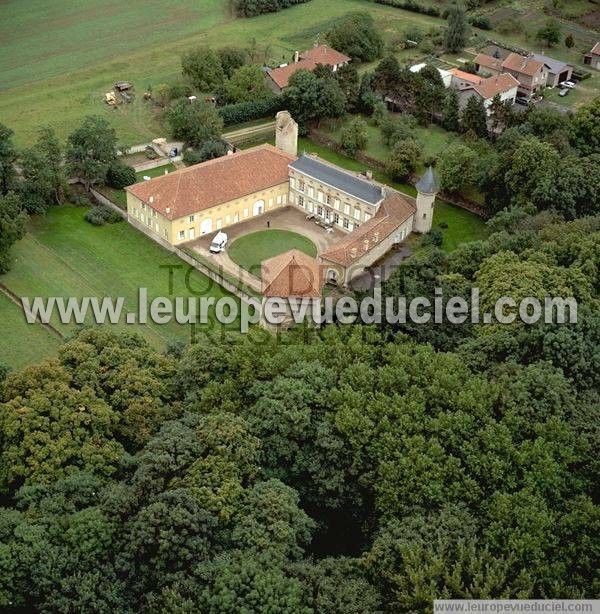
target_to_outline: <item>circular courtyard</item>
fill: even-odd
[[[260,278],[260,264],[265,260],[293,249],[297,249],[312,257],[316,257],[317,249],[314,243],[306,237],[295,232],[279,229],[268,229],[244,235],[234,240],[227,250],[230,259],[242,268]]]

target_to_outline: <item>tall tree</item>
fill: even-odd
[[[376,26],[373,17],[367,12],[358,12],[349,14],[337,21],[327,34],[327,40],[332,47],[357,61],[370,62],[381,56],[384,47],[384,43],[382,35]]]
[[[214,106],[198,99],[192,102],[185,98],[181,98],[173,103],[165,113],[166,122],[173,137],[180,140],[193,147],[200,147],[207,141],[220,140],[223,126],[223,121]]]
[[[421,149],[415,140],[410,139],[397,141],[393,146],[388,158],[387,165],[387,170],[393,179],[399,181],[403,181],[407,179],[411,172],[413,172],[417,166],[421,157]]]
[[[392,55],[388,55],[379,62],[374,73],[374,83],[376,90],[382,94],[386,95],[393,91],[400,77],[400,66],[396,57]]]
[[[307,130],[310,122],[315,122],[327,117],[339,117],[345,113],[346,100],[337,80],[329,77],[319,78],[312,72],[304,70],[298,70],[290,79],[289,85],[284,92],[284,100],[287,107],[303,131]]]
[[[38,142],[33,148],[26,150],[21,154],[21,161],[23,181],[20,187],[20,191],[24,208],[31,213],[38,213],[46,211],[49,206],[62,203],[67,189],[67,182],[63,162],[63,154],[61,145],[53,130],[49,127],[42,127],[39,132]]]
[[[573,118],[572,123],[571,136],[573,145],[584,155],[600,154],[600,96],[578,108]]]
[[[444,38],[444,46],[447,52],[456,53],[462,50],[466,45],[468,39],[469,27],[466,11],[463,5],[459,3],[452,3],[447,10],[447,26]]]
[[[446,130],[454,132],[458,132],[460,128],[460,119],[459,98],[458,93],[454,88],[450,88],[446,94],[443,111],[443,125]]]
[[[469,98],[461,114],[460,123],[461,131],[465,133],[471,132],[477,136],[484,138],[488,136],[487,125],[487,116],[485,107],[482,99],[478,96],[473,95]]]
[[[365,121],[359,117],[356,117],[349,122],[342,130],[341,137],[341,142],[343,149],[351,155],[355,155],[359,151],[366,147],[368,140],[367,126]]]
[[[74,175],[82,180],[85,188],[88,193],[91,187],[104,182],[109,168],[117,159],[117,139],[115,130],[106,120],[97,116],[87,116],[79,128],[70,134],[67,140],[65,156],[69,170]]]
[[[23,211],[20,199],[17,194],[11,192],[5,195],[0,195],[0,274],[6,273],[10,268],[10,249],[13,244],[24,236],[27,216]]]
[[[226,103],[250,102],[258,100],[262,100],[274,96],[266,83],[262,70],[259,66],[250,65],[244,66],[235,70],[230,79],[224,83],[222,87],[218,90],[218,95],[219,99]]]
[[[440,158],[437,167],[440,178],[441,187],[446,191],[455,193],[459,191],[474,180],[475,166],[477,155],[472,149],[465,145],[458,143],[450,146],[440,153]]]
[[[536,36],[537,40],[545,41],[549,47],[559,43],[561,39],[561,32],[559,23],[554,19],[549,19],[544,26],[537,31]]]
[[[217,51],[220,62],[226,77],[230,78],[233,73],[247,63],[248,59],[248,54],[244,48],[232,46],[222,47]]]
[[[212,92],[224,83],[226,76],[218,52],[208,47],[202,47],[184,55],[182,59],[182,73],[193,86],[202,92]]]
[[[346,107],[349,112],[356,112],[360,111],[359,99],[360,91],[360,79],[355,63],[350,63],[343,66],[336,71],[335,75],[339,85],[346,99]]]
[[[14,180],[16,175],[14,165],[18,156],[17,151],[12,141],[13,131],[3,124],[0,123],[0,194],[6,194],[14,185]]]
[[[510,125],[513,121],[514,113],[510,101],[502,101],[500,95],[496,94],[493,98],[489,109],[492,127],[496,129],[502,130]]]

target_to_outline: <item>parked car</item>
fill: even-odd
[[[573,89],[577,86],[576,85],[573,81],[565,81],[560,84],[560,87],[564,88]]]
[[[521,97],[516,97],[515,100],[516,104],[518,104],[526,106],[529,104],[529,100],[527,98]]]
[[[227,244],[228,238],[227,234],[221,231],[219,231],[215,236],[212,241],[210,247],[210,252],[215,253],[219,253],[225,250]]]
[[[558,95],[561,97],[567,96],[570,92],[570,89],[565,88],[560,90]]]

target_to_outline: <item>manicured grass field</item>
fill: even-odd
[[[260,278],[260,265],[262,261],[292,249],[297,249],[315,258],[317,254],[317,249],[312,241],[300,234],[285,230],[277,229],[272,229],[255,232],[245,235],[235,240],[228,249],[229,257],[238,265]]]
[[[454,250],[459,244],[471,241],[485,238],[487,231],[484,220],[478,216],[471,213],[465,210],[443,201],[437,200],[435,205],[433,225],[439,228],[441,223],[446,223],[448,228],[441,228],[443,235],[443,240],[442,249],[449,252]]]
[[[138,312],[138,288],[147,288],[149,301],[158,296],[186,298],[195,294],[218,298],[226,294],[222,288],[159,246],[125,222],[96,228],[83,220],[86,208],[66,206],[50,210],[47,215],[34,218],[30,225],[30,232],[14,246],[12,268],[0,281],[18,296],[65,297],[97,296],[124,297],[124,310]],[[104,324],[117,332],[128,331],[141,333],[153,346],[163,349],[169,341],[190,339],[191,326],[172,322],[165,324],[127,324],[123,322],[115,325]],[[52,324],[65,335],[74,331],[78,324],[62,324],[55,313]],[[15,336],[35,348],[35,342],[15,332]],[[2,303],[0,320],[4,320],[4,312],[11,313]],[[173,267],[172,284],[169,283],[169,267]],[[0,352],[0,361],[5,360],[3,348]],[[47,352],[40,346],[40,357]],[[208,328],[198,325],[198,331]]]
[[[0,353],[0,362],[9,366],[13,369],[19,369],[29,364],[38,362],[55,354],[61,342],[60,338],[40,324],[30,325],[26,323],[22,310],[4,294],[0,292],[0,337],[2,341]]]

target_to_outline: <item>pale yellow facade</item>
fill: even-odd
[[[376,214],[378,206],[361,200],[341,190],[329,186],[310,176],[295,169],[290,169],[290,203],[310,214],[321,217],[342,231],[349,232],[357,228]]]
[[[275,186],[230,201],[171,220],[153,208],[151,204],[145,203],[131,193],[127,191],[127,211],[129,220],[141,226],[148,234],[153,235],[172,245],[178,245],[218,231],[234,224],[265,214],[273,210],[288,205],[289,185],[287,181]]]

